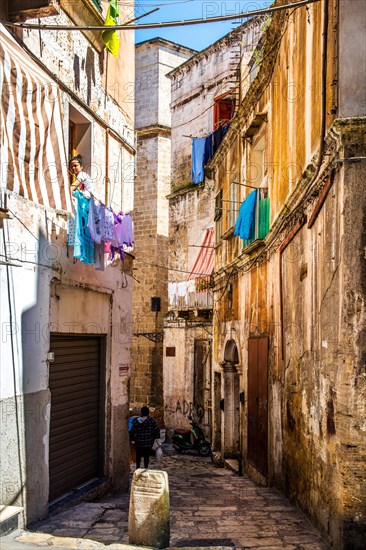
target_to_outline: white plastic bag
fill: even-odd
[[[152,450],[155,451],[160,447],[161,447],[162,441],[159,439],[155,439],[152,447]]]
[[[163,454],[163,452],[161,446],[158,446],[156,450],[156,458],[158,462],[160,462],[162,458]]]
[[[163,455],[162,446],[162,440],[158,438],[154,440],[154,443],[151,449],[155,451],[157,461],[160,462]]]

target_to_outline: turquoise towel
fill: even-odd
[[[237,222],[234,231],[234,235],[239,235],[242,240],[252,238],[252,230],[254,222],[255,216],[255,212],[257,193],[256,189],[249,194],[243,202],[240,208]]]

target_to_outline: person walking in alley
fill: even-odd
[[[132,444],[135,444],[136,448],[136,468],[140,468],[141,460],[144,457],[144,466],[147,470],[149,463],[149,458],[154,442],[154,440],[160,438],[160,430],[155,420],[149,416],[149,408],[145,406],[141,408],[141,417],[136,418],[133,422],[130,432],[130,440]]]

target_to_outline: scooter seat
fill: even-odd
[[[190,430],[184,429],[175,429],[174,432],[175,434],[180,435],[187,435],[191,433]]]

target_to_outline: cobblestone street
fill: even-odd
[[[170,548],[247,548],[325,550],[329,547],[301,511],[295,508],[276,489],[260,487],[245,477],[239,477],[229,470],[217,467],[210,460],[188,455],[164,456],[162,467],[169,473],[171,516],[171,531]],[[104,544],[111,548],[122,548],[121,544],[128,544],[128,512],[129,494],[113,497],[106,497],[97,502],[83,503],[55,514],[35,525],[17,539],[18,543],[29,545],[76,548],[102,548]],[[156,463],[152,460],[151,468],[156,468]],[[7,550],[3,543],[0,548]]]

